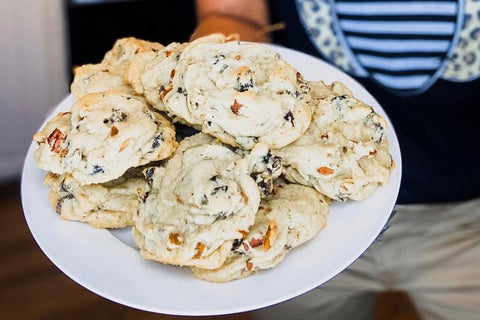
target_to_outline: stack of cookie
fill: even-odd
[[[368,106],[354,97],[342,83],[309,82],[275,52],[259,44],[243,43],[234,38],[216,34],[183,44],[173,43],[167,46],[131,38],[119,39],[100,64],[77,67],[71,89],[76,101],[69,112],[59,114],[33,137],[40,147],[35,153],[36,164],[49,172],[44,181],[50,188],[49,198],[53,208],[63,219],[83,221],[100,228],[118,228],[132,225],[134,238],[143,257],[163,263],[191,267],[194,275],[207,281],[222,282],[240,278],[277,265],[291,249],[312,238],[325,226],[331,200],[361,200],[369,196],[379,185],[387,183],[393,166],[385,133],[386,122]],[[199,132],[187,138],[176,133],[174,123],[185,125]]]

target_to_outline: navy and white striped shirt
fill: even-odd
[[[479,109],[480,101],[480,1],[470,0],[425,0],[421,1],[357,0],[301,0],[291,1],[271,0],[272,16],[274,20],[286,22],[287,30],[274,36],[279,43],[320,57],[336,65],[357,78],[376,98],[384,108],[394,124],[402,148],[403,168],[402,185],[399,198],[399,203],[425,203],[464,200],[480,196],[480,152],[476,149],[480,139]]]

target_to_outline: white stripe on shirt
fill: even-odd
[[[357,49],[374,50],[380,52],[446,52],[450,45],[450,41],[446,40],[425,40],[421,39],[417,40],[393,39],[375,39],[352,36],[349,36],[345,38],[353,49]]]
[[[342,2],[338,1],[335,5],[338,14],[373,15],[456,15],[457,11],[457,3],[423,1],[383,2]]]
[[[358,59],[364,67],[378,68],[386,70],[395,71],[418,70],[429,70],[438,68],[441,63],[441,59],[435,57],[395,58],[389,58],[373,56],[369,55],[359,54]]]
[[[394,21],[396,22],[384,21],[363,21],[343,19],[339,21],[342,28],[346,31],[371,33],[374,34],[410,34],[414,35],[418,34],[433,35],[449,35],[454,33],[455,27],[455,22],[423,21],[414,21],[416,22],[408,21],[402,22]]]
[[[402,77],[382,74],[377,73],[373,73],[372,76],[384,85],[386,85],[391,88],[400,90],[411,89],[415,89],[420,87],[426,83],[429,80],[430,76],[426,75],[400,76]]]

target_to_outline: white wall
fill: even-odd
[[[62,0],[0,0],[0,176],[0,181],[19,175],[23,164],[23,160],[34,133],[39,127],[49,110],[63,98],[68,92],[66,54],[66,26],[62,4]]]

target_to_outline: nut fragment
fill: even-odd
[[[63,141],[65,140],[66,136],[65,134],[61,132],[57,127],[48,137],[47,140],[48,145],[51,147],[51,151],[57,153],[60,151],[60,147]]]
[[[127,146],[128,146],[130,142],[130,137],[129,139],[125,140],[120,147],[118,152],[120,153],[124,151]]]
[[[241,190],[241,195],[243,199],[245,204],[247,204],[249,199],[247,195],[245,194],[243,190]]]
[[[263,239],[256,238],[252,238],[249,242],[250,246],[253,248],[257,247],[263,244]]]
[[[251,271],[253,268],[253,263],[249,260],[247,260],[246,263],[247,270]]]
[[[239,111],[239,110],[242,106],[242,104],[239,104],[235,98],[233,105],[231,106],[231,110],[234,114],[238,115]]]
[[[119,132],[117,127],[115,126],[114,126],[111,128],[110,135],[112,137],[118,134],[118,132]]]
[[[322,175],[329,175],[333,173],[334,171],[334,170],[328,167],[322,166],[317,169],[318,173],[320,173]]]
[[[160,98],[163,100],[168,93],[172,90],[172,87],[170,86],[165,88],[161,91],[160,96]]]
[[[179,240],[179,234],[177,233],[170,233],[169,236],[169,240],[171,244],[180,245],[183,243]]]
[[[201,256],[205,248],[205,245],[203,243],[199,242],[196,245],[195,252],[196,250],[195,256],[194,254],[193,259],[199,259]]]
[[[248,235],[248,231],[243,230],[239,230],[239,231],[242,235],[244,240]]]
[[[276,239],[278,234],[278,227],[277,223],[273,220],[270,220],[268,226],[267,230],[263,244],[263,247],[264,251],[268,251],[271,247],[273,243]]]

